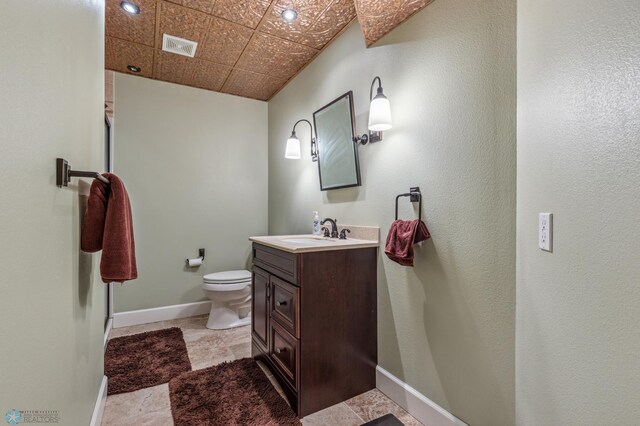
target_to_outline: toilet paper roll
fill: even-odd
[[[187,259],[186,262],[188,267],[195,267],[199,266],[203,263],[203,259],[202,257],[198,257],[198,258],[191,259]]]

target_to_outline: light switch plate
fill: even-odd
[[[539,213],[539,248],[548,252],[552,252],[552,245],[553,223],[553,213]]]

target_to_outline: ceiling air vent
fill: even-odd
[[[162,50],[180,55],[191,57],[194,57],[198,43],[193,41],[188,40],[166,34],[163,34],[163,45]]]

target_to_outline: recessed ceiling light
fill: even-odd
[[[128,1],[121,1],[120,3],[120,7],[126,12],[130,14],[136,15],[140,13],[140,9],[138,5],[132,2]]]
[[[141,68],[137,66],[133,65],[128,65],[127,68],[130,71],[135,73],[139,73],[141,70]]]
[[[281,14],[282,18],[286,21],[288,22],[292,22],[296,20],[298,13],[293,9],[288,8],[288,9],[283,10]]]

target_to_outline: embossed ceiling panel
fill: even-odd
[[[289,0],[275,0],[258,29],[264,32],[294,41],[307,30],[331,3],[331,0],[320,0],[316,1],[302,0],[293,1]],[[284,10],[292,7],[299,14],[295,21],[290,23],[284,20],[281,15]]]
[[[155,69],[155,78],[160,80],[217,91],[220,91],[231,70],[231,67],[197,59],[181,56],[161,51],[156,54]]]
[[[318,52],[318,50],[262,33],[256,32],[236,64],[236,68],[255,72],[281,78],[290,78],[313,58]]]
[[[216,1],[217,0],[166,0],[172,3],[178,4],[189,8],[198,10],[210,14]]]
[[[286,78],[271,77],[266,75],[238,69],[234,69],[225,83],[222,89],[223,92],[235,95],[263,100],[268,100],[274,94],[287,82]]]
[[[284,0],[276,0],[259,27],[259,31],[273,35],[317,49],[321,49],[347,25],[356,15],[353,0],[303,1],[299,0],[292,5],[290,1]],[[298,13],[298,19],[292,23],[285,22],[281,16],[282,12],[292,6]]]
[[[331,7],[326,9],[323,13],[306,32],[304,37],[300,42],[309,46],[317,48],[323,47],[342,31],[356,16],[356,11],[353,0],[333,0]]]
[[[203,12],[166,2],[162,2],[158,39],[158,47],[161,47],[163,34],[168,34],[200,43],[204,42],[211,16]]]
[[[134,65],[142,68],[140,76],[258,99],[268,99],[311,61],[355,19],[357,12],[362,12],[360,18],[368,46],[408,17],[428,4],[431,0],[354,0],[311,0],[132,0],[140,6],[140,15],[129,15],[120,8],[120,0],[107,0],[105,61],[107,69],[129,73],[125,66]],[[161,51],[162,37],[164,33],[198,42],[195,59]],[[298,19],[292,23],[284,22],[281,12],[290,7],[297,11]]]
[[[354,0],[357,12],[358,19],[368,48],[370,46],[414,14],[422,9],[432,2],[432,0]]]
[[[146,77],[152,77],[153,71],[153,48],[151,47],[111,37],[106,37],[105,44],[105,66],[107,69]],[[140,73],[134,74],[127,69],[127,65],[134,65],[141,68]]]
[[[106,0],[106,15],[105,30],[107,36],[115,37],[126,40],[153,47],[155,38],[156,6],[156,0],[141,0],[137,2],[140,7],[140,15],[131,15],[123,11],[120,7],[120,0]]]
[[[236,62],[247,45],[253,33],[251,29],[216,17],[212,17],[211,21],[204,44],[198,46],[196,53],[197,57],[218,63],[233,66]]]
[[[270,5],[271,0],[216,0],[211,14],[253,29],[257,27]]]

